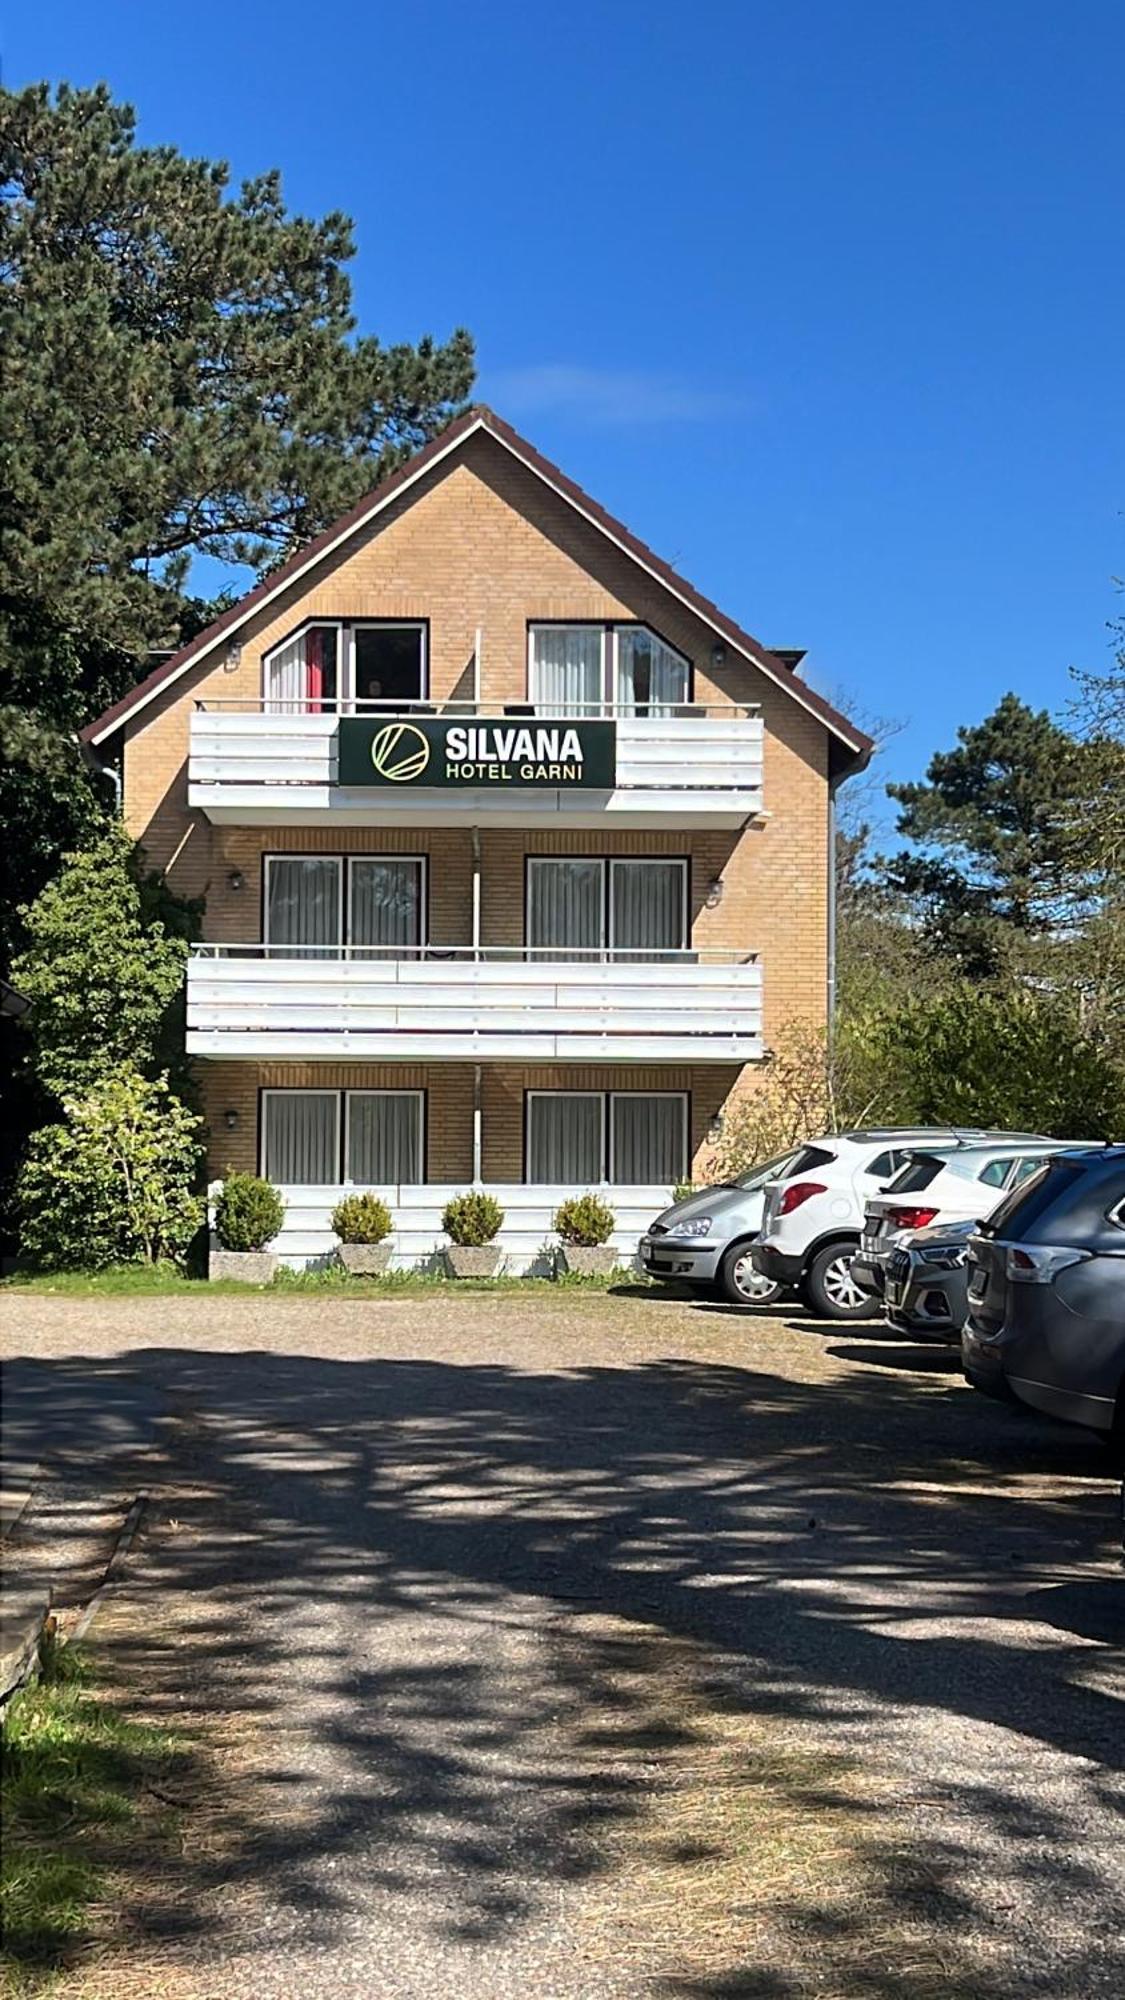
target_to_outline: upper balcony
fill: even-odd
[[[564,708],[528,703],[347,701],[297,697],[256,702],[202,701],[190,717],[189,802],[216,823],[386,826],[561,825],[572,827],[737,829],[762,813],[763,726],[756,708],[731,704],[567,703]]]
[[[414,949],[205,944],[194,946],[188,967],[186,1047],[193,1056],[306,1060],[337,1059],[746,1062],[762,1056],[761,971],[756,956],[732,952],[576,950],[424,946]]]

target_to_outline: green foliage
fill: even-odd
[[[580,1196],[570,1198],[561,1203],[554,1215],[553,1226],[563,1243],[584,1247],[595,1247],[607,1243],[614,1230],[616,1219],[614,1212],[608,1204],[591,1191]]]
[[[382,1242],[391,1234],[393,1226],[391,1214],[383,1201],[370,1192],[345,1197],[334,1208],[331,1219],[331,1227],[338,1238],[345,1243],[360,1245],[376,1245]]]
[[[1022,990],[988,990],[964,984],[947,993],[915,999],[871,1018],[857,1030],[864,1040],[867,1060],[885,1083],[879,1114],[893,1121],[960,1124],[1039,1132],[1056,1137],[1097,1140],[1125,1133],[1125,1092],[1122,1075],[1103,1046],[1083,1032],[1076,1010],[1066,1001]]]
[[[272,1182],[251,1174],[232,1172],[227,1174],[214,1206],[215,1229],[222,1248],[237,1252],[254,1252],[262,1250],[277,1236],[283,1226],[285,1211],[284,1199]]]
[[[858,1026],[866,1017],[857,1020],[840,1019],[831,1041],[823,1030],[800,1018],[783,1025],[774,1038],[767,1062],[746,1078],[746,1087],[725,1107],[720,1135],[707,1159],[707,1182],[732,1181],[758,1164],[813,1136],[863,1124],[881,1113],[885,1087],[877,1064]]]
[[[66,857],[60,873],[23,913],[30,943],[13,968],[13,982],[33,1003],[22,1024],[30,1036],[30,1064],[41,1085],[59,1099],[82,1092],[124,1063],[149,1076],[170,1070],[179,1081],[183,1074],[182,996],[188,947],[186,937],[196,923],[196,907],[179,903],[152,878],[143,878],[137,849],[118,822],[107,823],[90,846]]]
[[[150,1080],[126,1064],[114,1074],[96,1079],[83,1094],[64,1100],[65,1124],[46,1125],[33,1136],[17,1182],[22,1252],[43,1269],[96,1269],[110,1264],[182,1258],[202,1221],[202,1207],[192,1190],[201,1154],[198,1133],[201,1121],[172,1093],[165,1078]]]
[[[492,1195],[479,1191],[469,1191],[453,1198],[447,1203],[442,1215],[442,1226],[453,1244],[463,1247],[482,1247],[493,1242],[504,1223],[504,1210]]]
[[[689,1180],[679,1180],[671,1190],[671,1200],[673,1204],[677,1204],[687,1199],[697,1191],[696,1184]]]

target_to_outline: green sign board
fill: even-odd
[[[343,786],[392,786],[400,789],[435,788],[447,789],[574,788],[613,790],[616,780],[616,724],[611,721],[541,721],[533,718],[455,719],[413,717],[342,717],[339,726],[338,782]]]

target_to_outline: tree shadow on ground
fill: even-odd
[[[162,1608],[159,1621],[109,1618],[116,1660],[158,1715],[209,1709],[231,1733],[238,1773],[216,1806],[211,1839],[181,1860],[158,1912],[138,1899],[137,1926],[232,1952],[333,1949],[352,1927],[373,1926],[393,1952],[396,1922],[439,1943],[517,1947],[573,1885],[595,1885],[607,1965],[632,1924],[635,1859],[721,1749],[738,1825],[701,1804],[697,1827],[659,1856],[663,1881],[682,1871],[685,1897],[743,1853],[750,1886],[777,1867],[765,1835],[781,1807],[815,1854],[817,1820],[846,1806],[854,1821],[855,1897],[828,1895],[839,1855],[796,1890],[784,1871],[745,1922],[727,1912],[719,1969],[662,1971],[659,1922],[635,1940],[636,1990],[707,2000],[735,1994],[778,2000],[838,1992],[894,2000],[1120,1990],[1125,1907],[1109,1905],[1106,1872],[1074,1852],[1075,1829],[1119,1799],[1125,1737],[1100,1667],[1125,1625],[1112,1570],[1113,1490],[1088,1440],[975,1397],[953,1379],[899,1380],[886,1345],[834,1351],[880,1364],[815,1382],[695,1358],[555,1369],[151,1346],[106,1360],[21,1361],[9,1373],[7,1421],[17,1451],[143,1451],[179,1498],[155,1501],[129,1595]],[[955,1746],[945,1778],[930,1754],[910,1787],[912,1733],[946,1727]],[[910,1811],[909,1853],[887,1836],[886,1770]],[[1026,1762],[1051,1750],[1078,1760],[1059,1781],[1026,1783]],[[1066,1572],[1105,1559],[1106,1597],[1087,1573],[1078,1605]],[[913,1960],[868,1943],[900,1932],[920,1942]],[[966,1985],[957,1970],[973,1929],[985,1944]]]

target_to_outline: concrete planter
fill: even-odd
[[[556,1254],[557,1269],[568,1273],[592,1276],[609,1274],[617,1268],[620,1260],[617,1252],[612,1245],[583,1246],[564,1243],[559,1244]]]
[[[387,1242],[373,1244],[340,1243],[337,1249],[338,1260],[352,1275],[376,1275],[384,1273],[388,1269],[391,1253],[391,1244]]]
[[[496,1275],[502,1262],[502,1251],[496,1243],[480,1246],[448,1245],[445,1250],[445,1259],[449,1275],[455,1278],[487,1278]]]
[[[266,1251],[238,1252],[212,1247],[209,1257],[209,1279],[214,1280],[230,1280],[251,1285],[268,1285],[272,1280],[278,1267],[279,1258],[274,1254]]]

